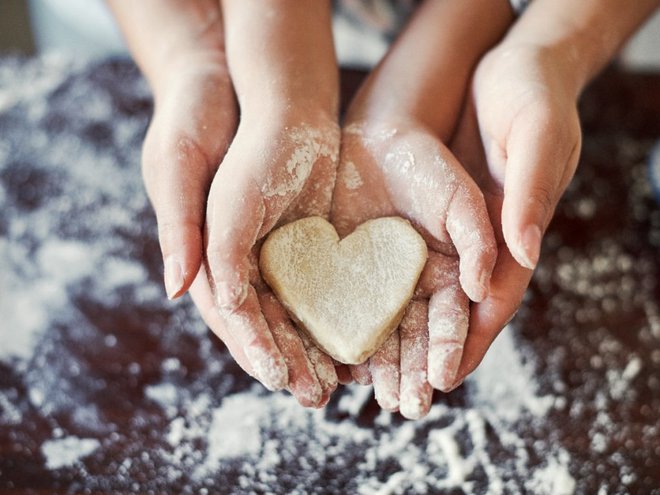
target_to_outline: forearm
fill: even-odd
[[[329,1],[324,0],[222,0],[222,6],[225,17],[228,64],[241,109],[242,114],[249,116],[273,115],[291,109],[302,110],[306,108],[323,111],[335,116],[338,103],[338,74],[331,28],[331,9]]]
[[[134,59],[149,82],[158,100],[158,95],[163,91],[172,75],[180,71],[182,66],[195,64],[196,60],[208,65],[223,55],[223,47],[222,18],[218,0],[141,0],[137,2],[128,0],[106,0],[118,23]],[[221,65],[225,60],[217,60]]]
[[[506,0],[427,0],[417,11],[384,60],[361,89],[349,112],[349,120],[390,121],[402,115],[414,118],[427,126],[444,139],[448,139],[453,130],[473,68],[482,55],[501,38],[513,19],[511,8]]]
[[[526,12],[510,32],[502,44],[503,48],[514,46],[528,46],[546,51],[564,67],[570,90],[577,96],[584,87],[611,59],[623,43],[635,30],[660,4],[660,0],[636,0],[631,2],[623,0],[534,0]]]

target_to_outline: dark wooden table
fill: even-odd
[[[17,493],[660,493],[660,283],[660,206],[651,193],[647,171],[648,154],[660,136],[660,76],[630,75],[611,69],[590,88],[582,102],[585,141],[579,173],[560,206],[544,245],[542,261],[518,317],[497,341],[480,370],[453,394],[437,394],[429,418],[413,423],[378,410],[369,388],[352,386],[339,389],[324,411],[305,411],[284,393],[271,394],[245,376],[204,326],[189,301],[167,303],[161,285],[161,265],[153,217],[139,177],[139,149],[152,108],[148,90],[131,62],[118,60],[85,65],[58,60],[5,60],[0,60],[0,494]],[[346,73],[345,83],[354,86],[360,75]]]

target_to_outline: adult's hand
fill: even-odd
[[[656,0],[638,1],[633,8],[622,10],[615,0],[588,0],[577,4],[568,0],[535,0],[502,42],[482,59],[476,71],[460,124],[450,147],[483,191],[498,240],[498,260],[493,275],[490,294],[485,300],[472,305],[470,325],[463,358],[456,380],[455,386],[479,364],[493,340],[517,310],[539,258],[542,236],[551,220],[557,203],[574,174],[580,152],[581,136],[577,107],[578,95],[632,31],[660,3]]]

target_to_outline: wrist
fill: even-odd
[[[174,94],[178,98],[180,88],[198,87],[202,90],[208,91],[212,86],[216,88],[231,84],[224,54],[220,51],[202,49],[195,51],[189,51],[181,49],[169,51],[169,56],[161,62],[154,58],[150,67],[140,67],[151,88],[156,103]]]
[[[503,57],[518,58],[522,64],[532,64],[545,67],[556,72],[557,77],[567,94],[576,99],[584,88],[593,77],[600,67],[600,57],[593,41],[588,42],[580,36],[570,35],[561,38],[541,40],[519,35],[508,37],[492,51],[498,53]]]
[[[224,55],[224,37],[222,15],[218,4],[211,2],[164,2],[160,0],[143,0],[135,3],[118,0],[106,0],[114,15],[130,50],[136,62],[154,90],[162,85],[180,69],[188,69]]]
[[[563,45],[546,45],[533,42],[513,40],[507,40],[496,47],[484,56],[475,72],[475,84],[483,86],[483,81],[509,81],[514,85],[520,81],[525,81],[530,90],[550,91],[554,99],[558,99],[571,104],[575,104],[583,87],[587,81],[585,68],[580,65],[579,60],[569,46]],[[526,95],[520,94],[521,99]]]
[[[502,44],[506,46],[528,46],[546,54],[546,58],[564,67],[576,94],[580,93],[584,88],[611,59],[619,48],[627,38],[645,18],[653,12],[657,5],[657,0],[639,0],[623,7],[619,0],[584,0],[578,3],[571,0],[536,0],[509,32]]]
[[[249,137],[254,140],[264,143],[269,143],[275,146],[281,141],[291,134],[298,133],[303,130],[321,134],[329,139],[339,140],[339,126],[336,114],[319,108],[313,108],[309,106],[289,106],[291,107],[268,108],[264,107],[261,112],[242,112],[238,133],[244,138]]]
[[[512,11],[506,0],[465,0],[458,2],[423,2],[378,68],[371,74],[353,101],[350,112],[361,118],[371,119],[379,113],[384,119],[402,114],[423,123],[442,139],[448,139],[452,134],[472,72],[482,55],[500,39],[512,21]]]
[[[272,119],[294,120],[298,118],[314,118],[318,116],[330,117],[336,122],[338,114],[339,91],[338,76],[330,75],[319,81],[278,81],[272,84],[272,78],[266,77],[255,78],[255,84],[243,85],[236,89],[242,116],[260,121]],[[268,81],[268,84],[262,84],[258,82]]]

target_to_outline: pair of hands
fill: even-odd
[[[481,60],[461,112],[448,112],[439,126],[453,131],[438,133],[413,111],[397,114],[395,119],[369,110],[388,103],[371,88],[387,86],[386,74],[374,74],[352,103],[341,131],[336,121],[337,75],[331,47],[315,45],[313,53],[294,55],[296,40],[285,35],[284,25],[304,25],[304,19],[286,18],[260,5],[245,7],[252,2],[227,0],[222,7],[211,1],[197,4],[206,23],[199,24],[191,13],[191,27],[173,50],[169,74],[147,73],[156,96],[156,109],[143,149],[143,170],[146,187],[157,214],[168,296],[176,298],[188,289],[208,326],[222,339],[240,366],[271,390],[287,388],[304,406],[324,406],[338,382],[373,383],[379,405],[415,419],[428,413],[433,387],[448,392],[478,365],[493,339],[517,309],[539,255],[541,234],[576,166],[580,139],[575,99],[553,62],[534,46],[498,46]],[[260,276],[257,265],[259,246],[265,235],[277,225],[311,215],[329,216],[342,236],[369,218],[398,215],[409,218],[427,241],[430,256],[413,299],[398,330],[366,364],[349,368],[335,363],[299,333]],[[276,47],[263,68],[255,68],[265,40]],[[329,14],[320,14],[319,24],[307,26],[310,31],[329,30]],[[262,30],[262,36],[247,28],[253,25]],[[319,67],[319,55],[330,62]]]

